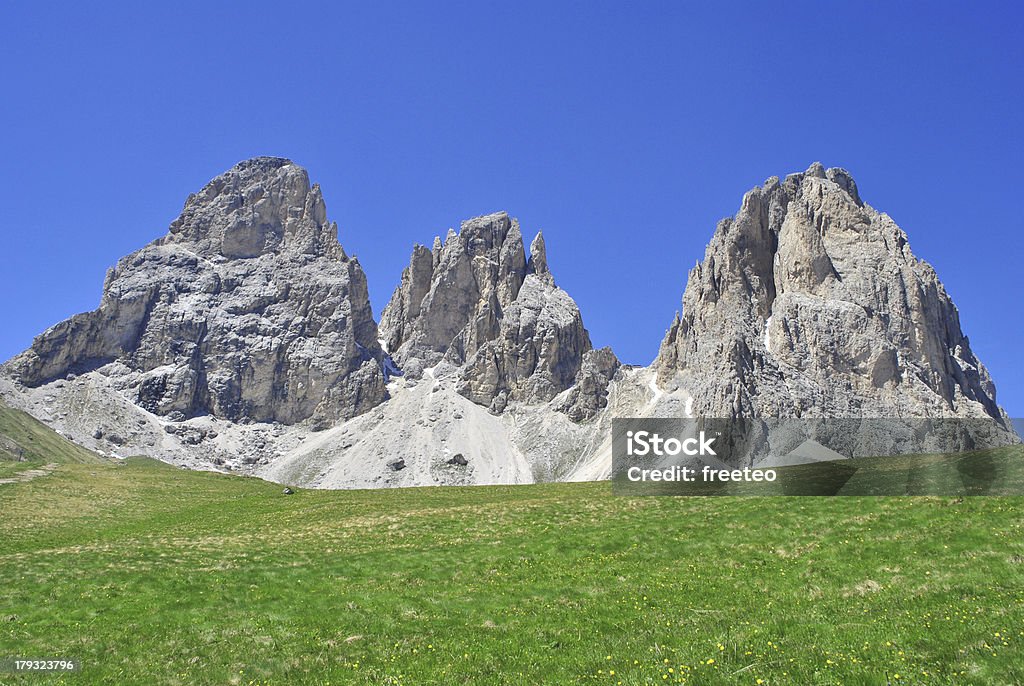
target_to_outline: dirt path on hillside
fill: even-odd
[[[11,477],[4,478],[0,478],[0,485],[28,482],[38,477],[49,475],[58,465],[54,463],[50,463],[38,468],[26,470]]]

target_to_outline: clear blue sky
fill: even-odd
[[[555,279],[578,301],[595,345],[611,345],[627,363],[649,363],[680,302],[687,271],[703,251],[718,218],[734,214],[745,191],[769,176],[804,170],[814,160],[851,170],[867,202],[888,213],[908,232],[915,253],[933,263],[961,311],[963,327],[997,382],[1000,401],[1012,415],[1024,415],[1021,171],[1024,167],[1024,12],[1017,3],[602,3],[578,2],[260,3],[60,3],[6,2],[0,8],[3,156],[0,174],[3,242],[1,359],[19,352],[48,325],[97,305],[105,270],[121,257],[164,233],[188,194],[241,159],[264,154],[292,157],[320,183],[346,249],[364,264],[378,317],[416,241],[425,243],[462,219],[504,208],[520,219],[528,237],[543,228]]]

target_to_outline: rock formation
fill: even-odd
[[[886,215],[865,204],[847,171],[814,164],[805,173],[770,180],[747,193],[736,216],[720,222],[702,261],[690,271],[681,313],[671,325],[654,365],[661,387],[684,387],[693,398],[693,415],[714,417],[1006,417],[996,403],[994,384],[961,330],[958,313],[931,266],[912,255],[905,233]]]
[[[347,257],[337,240],[337,225],[328,222],[320,188],[310,185],[306,171],[288,160],[264,157],[242,162],[190,197],[166,236],[119,261],[107,276],[99,309],[67,319],[38,336],[30,349],[7,364],[7,371],[25,386],[37,386],[67,375],[98,369],[120,390],[149,412],[177,419],[206,414],[237,421],[276,421],[289,424],[311,419],[319,425],[354,416],[380,403],[386,396],[382,357],[363,273],[356,259]]]
[[[577,422],[592,418],[607,406],[608,388],[621,364],[610,347],[588,350],[583,357],[580,370],[565,400],[559,409],[572,420]]]
[[[546,402],[575,384],[592,346],[575,301],[556,285],[549,270],[543,237],[539,233],[531,245],[531,254],[527,262],[519,223],[502,212],[465,221],[459,233],[450,230],[444,243],[435,238],[433,251],[417,245],[400,284],[383,314],[380,328],[385,344],[398,364],[414,377],[443,361],[459,369],[459,393],[499,414],[512,399],[530,403]],[[593,415],[602,405],[608,382],[619,364],[608,350],[586,372],[565,411],[579,421]]]
[[[235,166],[189,198],[167,235],[120,261],[108,274],[99,308],[60,323],[37,337],[31,348],[0,368],[0,399],[31,414],[75,442],[111,456],[147,455],[188,467],[252,474],[291,484],[329,488],[511,483],[609,478],[615,418],[748,419],[751,428],[730,443],[732,464],[750,464],[766,456],[754,451],[755,438],[780,436],[770,418],[979,418],[998,443],[1016,440],[996,402],[994,385],[960,329],[958,314],[932,268],[912,255],[905,235],[889,217],[864,204],[849,173],[817,166],[747,192],[737,216],[721,222],[686,286],[682,307],[650,368],[621,365],[610,348],[594,349],[575,301],[555,283],[541,233],[526,251],[518,222],[503,212],[471,219],[429,248],[417,245],[378,326],[373,321],[364,272],[340,247],[319,189],[289,160],[260,157]],[[860,427],[864,454],[887,455],[917,439],[916,428],[906,440]],[[0,459],[18,459],[20,445],[0,439]],[[954,436],[965,447],[978,444],[985,427]],[[852,435],[851,423],[831,423],[810,438],[838,432]]]

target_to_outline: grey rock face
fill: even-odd
[[[958,312],[931,266],[912,255],[905,233],[886,215],[863,203],[849,173],[815,164],[804,173],[773,179],[747,193],[736,216],[720,222],[702,261],[690,273],[681,311],[667,333],[654,366],[662,387],[683,386],[693,397],[693,414],[712,417],[1006,417],[997,404],[994,385],[960,328]]]
[[[181,216],[171,224],[169,234],[122,260],[108,273],[99,308],[56,325],[38,337],[30,349],[6,364],[9,372],[25,385],[34,386],[70,374],[99,368],[142,407],[160,415],[182,418],[205,413],[233,420],[323,423],[354,416],[376,405],[386,397],[380,350],[364,275],[357,260],[348,258],[337,241],[337,225],[328,222],[320,187],[310,185],[306,170],[282,158],[258,158],[240,163],[188,198]]]
[[[532,403],[548,401],[575,384],[591,344],[576,304],[567,293],[557,287],[548,269],[543,237],[539,234],[533,242],[528,264],[519,225],[504,212],[464,221],[460,233],[450,232],[444,242],[435,238],[433,251],[419,245],[414,249],[410,264],[383,315],[379,330],[396,361],[411,375],[443,361],[459,368],[458,390],[463,396],[500,414],[511,399]],[[587,387],[600,395],[606,386],[596,390],[589,376]],[[600,400],[580,400],[581,406]]]
[[[505,212],[465,221],[459,233],[450,230],[444,244],[436,238],[434,252],[422,246],[415,246],[409,267],[403,272],[402,281],[382,315],[380,330],[388,349],[399,363],[412,358],[422,358],[429,366],[441,361],[458,336],[459,352],[464,359],[473,352],[477,343],[495,336],[501,309],[510,305],[518,293],[526,274],[526,259],[519,227]]]
[[[578,309],[566,292],[547,285],[537,275],[529,274],[526,278],[515,301],[502,311],[486,305],[478,321],[483,326],[468,329],[468,337],[454,341],[453,356],[459,356],[458,348],[466,344],[464,350],[474,350],[465,361],[459,392],[474,402],[484,405],[505,399],[520,399],[530,402],[546,402],[573,384],[581,368],[583,355],[592,348]],[[491,319],[496,310],[502,316]]]
[[[599,349],[590,350],[584,355],[581,367],[574,384],[560,409],[572,420],[577,422],[592,418],[607,406],[608,387],[621,365],[609,346]]]

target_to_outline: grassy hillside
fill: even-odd
[[[123,464],[63,464],[51,475],[0,489],[0,655],[67,656],[84,661],[81,674],[30,678],[0,674],[0,683],[233,684],[1001,684],[1024,683],[1024,506],[1022,498],[618,498],[605,483],[282,494],[282,487],[251,479],[183,471],[142,459]]]
[[[64,438],[37,420],[22,411],[11,408],[0,401],[0,460],[21,460],[31,462],[59,462],[99,463],[103,461],[102,457]]]

